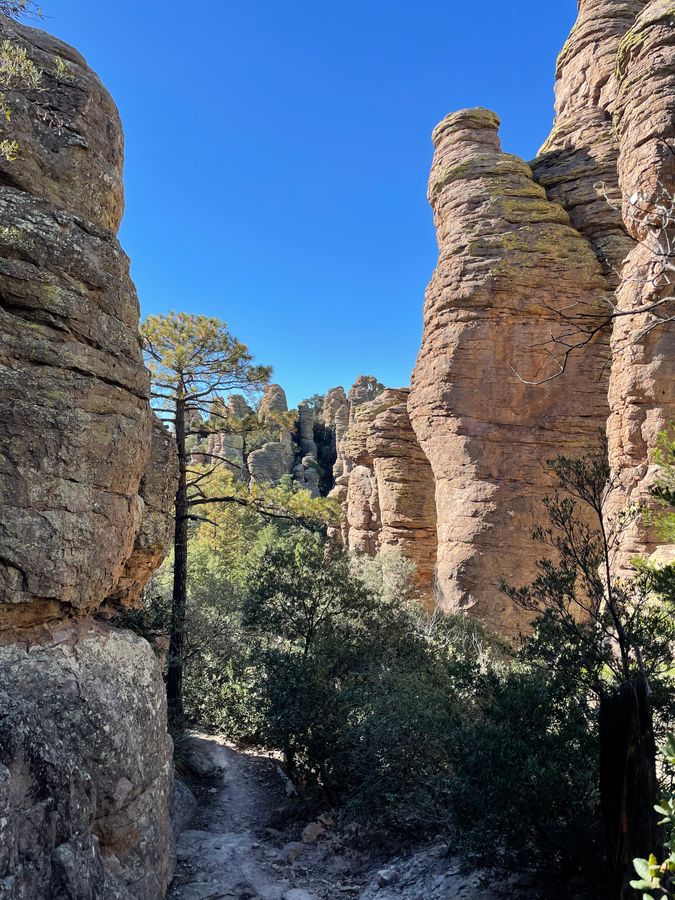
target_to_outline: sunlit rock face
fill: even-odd
[[[360,379],[344,404],[333,402],[332,420],[345,420],[344,426],[335,426],[338,437],[335,488],[331,494],[342,502],[342,540],[351,551],[371,555],[393,549],[415,565],[414,585],[417,594],[429,607],[434,605],[433,581],[436,558],[436,526],[433,473],[411,427],[407,409],[408,389],[388,389],[371,379],[368,385]],[[345,395],[332,394],[334,400]]]
[[[615,293],[613,301],[619,311],[640,310],[669,295],[669,288],[655,277],[655,244],[641,223],[658,215],[659,204],[675,190],[675,157],[672,153],[675,75],[675,3],[640,0],[586,0],[580,4],[579,18],[558,60],[556,87],[556,118],[553,130],[532,168],[552,199],[559,200],[569,213],[572,223],[587,237],[604,266]],[[607,435],[613,488],[608,509],[611,515],[646,502],[657,470],[651,459],[658,435],[675,416],[675,330],[672,323],[659,326],[655,318],[645,313],[617,318],[612,330]],[[652,553],[660,541],[657,533],[637,517],[618,542],[615,564],[618,572],[630,571],[630,559],[637,553]]]
[[[664,206],[668,209],[675,193],[675,2],[648,2],[621,42],[617,56],[618,95],[613,112],[620,143],[618,170],[626,229],[638,243],[624,261],[621,283],[617,293],[617,307],[621,312],[649,307],[664,300],[668,303],[657,308],[657,316],[675,315],[671,277],[662,275],[664,256],[675,235],[672,225],[664,228]],[[611,500],[615,513],[629,505],[644,505],[657,470],[652,457],[658,434],[675,421],[675,322],[660,324],[652,314],[617,318],[612,335],[612,362],[609,397],[611,410],[607,431],[610,464],[616,485]],[[660,543],[659,533],[638,516],[620,543],[617,566],[627,570],[635,553],[655,553]]]
[[[434,473],[438,536],[437,593],[442,607],[466,610],[508,633],[528,624],[496,588],[500,579],[521,584],[531,578],[541,549],[531,542],[532,527],[541,521],[543,497],[552,487],[545,460],[559,454],[580,455],[596,445],[598,431],[606,431],[611,475],[610,516],[644,502],[657,471],[651,456],[659,433],[675,416],[675,328],[648,315],[646,307],[665,299],[659,313],[672,316],[671,287],[654,279],[654,237],[663,221],[659,205],[675,191],[675,83],[675,3],[664,0],[580,0],[578,20],[559,57],[556,72],[556,115],[553,131],[531,166],[500,151],[497,116],[486,110],[466,110],[447,117],[434,132],[435,152],[429,186],[439,245],[439,262],[426,296],[423,343],[413,377],[409,408],[411,422]],[[566,357],[563,344],[571,327],[560,312],[592,313],[613,309],[639,312],[621,317]],[[655,552],[660,538],[639,516],[618,542],[614,562],[617,573],[628,571],[633,554]],[[581,344],[579,331],[570,340]]]
[[[171,871],[171,836],[167,825],[171,754],[161,674],[148,644],[132,635],[97,623],[96,614],[134,603],[164,553],[171,535],[175,469],[173,442],[150,412],[148,374],[142,361],[138,330],[138,301],[116,233],[122,212],[122,131],[112,98],[76,51],[44,33],[0,19],[0,38],[21,45],[43,73],[40,91],[10,95],[13,134],[21,145],[17,162],[0,164],[0,624],[0,689],[3,715],[0,727],[0,896],[19,900],[93,896],[154,900],[163,896]]]
[[[542,344],[565,329],[555,311],[562,305],[578,304],[591,311],[605,303],[608,285],[595,254],[559,204],[550,201],[524,161],[501,151],[497,115],[485,109],[471,109],[448,116],[433,133],[435,152],[429,184],[429,199],[434,212],[440,257],[426,295],[422,345],[414,372],[408,406],[411,422],[434,474],[438,540],[436,586],[439,603],[446,610],[466,610],[502,631],[515,632],[524,624],[524,617],[499,590],[500,579],[520,584],[532,577],[540,551],[531,539],[533,528],[544,519],[542,500],[553,485],[546,461],[560,452],[575,455],[596,442],[608,412],[603,371],[608,342],[601,334],[581,354],[569,359],[564,374],[547,382],[559,369]]]
[[[557,60],[555,90],[555,123],[550,135],[532,166],[535,177],[546,189],[548,198],[560,203],[568,212],[572,225],[588,239],[603,264],[605,273],[616,283],[617,271],[633,242],[624,230],[620,209],[613,209],[608,200],[617,198],[619,138],[611,113],[621,86],[616,73],[618,48],[623,37],[644,5],[644,0],[581,0],[577,22]]]

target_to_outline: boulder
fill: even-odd
[[[169,816],[172,774],[171,742],[166,732],[165,690],[156,658],[146,642],[132,634],[85,620],[24,633],[21,641],[0,646],[0,690],[3,712],[0,722],[0,896],[18,900],[102,896],[105,882],[126,886],[129,899],[160,900],[173,872],[173,836]]]

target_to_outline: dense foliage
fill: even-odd
[[[255,488],[256,504],[221,504],[212,510],[213,522],[194,526],[190,544],[185,661],[185,706],[189,722],[220,730],[239,740],[277,749],[284,755],[288,772],[307,802],[330,803],[344,820],[361,822],[369,834],[386,832],[409,838],[433,831],[441,833],[472,862],[488,868],[545,873],[547,896],[602,892],[604,844],[599,717],[602,702],[628,678],[647,676],[657,737],[663,739],[672,720],[672,644],[675,639],[671,611],[672,570],[641,566],[633,578],[614,584],[615,620],[605,599],[606,586],[597,573],[603,557],[603,540],[571,494],[575,490],[601,500],[605,469],[596,458],[556,463],[564,490],[546,501],[553,525],[536,535],[552,552],[541,562],[539,579],[524,588],[507,588],[513,599],[531,609],[536,619],[532,633],[514,649],[468,618],[430,613],[413,600],[413,567],[395,552],[355,559],[325,536],[337,513],[334,503],[299,490],[289,480],[276,488]],[[169,564],[155,580],[148,607],[141,615],[147,632],[161,633],[169,605]],[[241,490],[222,472],[215,493]],[[663,485],[672,472],[663,456]],[[260,515],[265,508],[279,516]]]

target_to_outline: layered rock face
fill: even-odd
[[[428,193],[437,226],[440,259],[426,295],[423,341],[413,378],[408,408],[412,425],[434,474],[438,538],[437,592],[440,605],[447,610],[466,610],[503,631],[516,631],[524,619],[497,588],[501,578],[518,584],[531,578],[539,551],[530,538],[533,529],[543,518],[542,499],[552,486],[546,460],[561,452],[574,456],[596,442],[607,417],[606,384],[602,375],[607,342],[597,338],[581,355],[569,359],[565,374],[537,387],[526,382],[543,381],[558,372],[558,365],[542,345],[564,330],[555,309],[573,304],[593,312],[606,302],[607,286],[599,263],[586,240],[573,228],[561,206],[548,200],[524,161],[501,152],[496,114],[478,108],[450,115],[433,132],[435,152]]]
[[[122,213],[122,133],[115,105],[93,72],[73,49],[44,33],[1,19],[0,37],[22,46],[44,75],[40,92],[11,95],[12,127],[22,149],[17,162],[0,164],[0,487],[0,688],[4,715],[0,735],[0,898],[46,898],[98,896],[150,900],[163,896],[171,870],[171,840],[167,824],[171,758],[161,676],[149,645],[129,634],[96,624],[92,614],[134,602],[166,548],[175,483],[173,444],[151,413],[148,375],[143,365],[138,334],[138,303],[127,259],[114,236]],[[57,75],[59,58],[67,63],[67,76]]]
[[[627,506],[644,504],[656,472],[651,455],[660,432],[675,421],[675,319],[666,321],[675,315],[671,274],[666,271],[675,230],[675,218],[670,211],[675,193],[675,3],[659,0],[647,3],[619,45],[616,70],[619,90],[613,113],[620,144],[618,167],[624,224],[637,243],[624,262],[621,281],[617,294],[617,309],[623,313],[638,309],[639,315],[623,315],[615,321],[612,336],[612,361],[609,395],[611,413],[607,426],[609,461],[616,484],[611,497],[611,507],[616,513]],[[634,554],[656,551],[660,535],[639,517],[621,538],[617,566],[627,569]],[[654,313],[640,311],[654,307]]]
[[[576,24],[558,59],[556,70],[555,124],[551,134],[532,165],[535,178],[545,187],[549,198],[560,203],[569,214],[572,225],[588,239],[604,266],[605,273],[616,282],[616,273],[633,244],[623,227],[621,213],[608,204],[607,197],[616,198],[618,191],[617,165],[619,153],[618,135],[612,119],[612,109],[620,87],[616,72],[617,52],[621,41],[646,0],[581,0]]]
[[[426,297],[423,341],[408,403],[412,424],[435,475],[439,541],[437,587],[443,607],[467,610],[507,632],[525,623],[495,588],[501,578],[520,584],[530,579],[539,549],[529,540],[532,529],[542,518],[542,497],[551,487],[545,460],[560,453],[579,456],[595,444],[598,430],[606,430],[612,478],[609,515],[644,501],[656,470],[649,460],[659,432],[675,419],[675,336],[672,291],[664,270],[665,250],[675,237],[669,210],[675,188],[675,4],[670,0],[580,0],[578,20],[557,62],[555,128],[531,167],[499,150],[496,115],[484,110],[467,110],[447,117],[434,132],[435,155],[428,190],[438,232],[439,262]],[[617,543],[616,572],[627,571],[632,555],[654,551],[659,537],[638,518]],[[568,314],[594,316],[615,309],[622,314],[587,346]],[[562,341],[579,345],[566,357]]]
[[[407,411],[408,389],[386,389],[373,379],[359,379],[348,395],[348,425],[341,431],[337,448],[336,485],[331,494],[342,502],[342,540],[351,551],[373,555],[389,548],[396,549],[416,566],[415,581],[417,592],[429,605],[433,605],[433,577],[436,560],[436,528],[433,473],[412,429]],[[344,405],[336,403],[331,415],[344,410]]]
[[[545,185],[549,196],[562,202],[574,224],[589,240],[599,258],[607,265],[608,278],[616,293],[613,302],[620,313],[612,329],[607,439],[613,487],[608,510],[613,516],[630,506],[644,504],[656,470],[649,460],[659,434],[675,416],[675,336],[673,323],[661,324],[650,314],[625,315],[671,297],[671,288],[658,274],[663,265],[663,252],[673,235],[673,224],[662,214],[675,190],[675,157],[672,152],[675,74],[675,4],[661,0],[584,0],[580,5],[579,18],[560,57],[556,77],[556,119],[553,131],[533,166],[536,177]],[[650,553],[658,543],[658,535],[638,518],[619,539],[616,563],[617,571],[630,571],[630,559],[637,553]],[[656,311],[663,316],[672,315],[672,299]]]

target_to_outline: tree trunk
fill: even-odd
[[[633,874],[632,860],[637,857],[646,858],[659,847],[659,834],[654,806],[658,799],[658,787],[656,773],[656,750],[649,693],[644,678],[638,677],[623,683],[611,693],[600,696],[600,781],[602,813],[606,836],[610,900],[618,900],[635,894],[627,885]]]
[[[183,651],[187,596],[187,558],[188,532],[187,464],[185,440],[185,411],[184,400],[178,399],[176,403],[175,427],[179,466],[179,480],[175,503],[174,560],[173,587],[171,617],[171,628],[168,661],[167,681],[166,685],[169,721],[174,728],[181,728],[184,722],[183,695]]]

